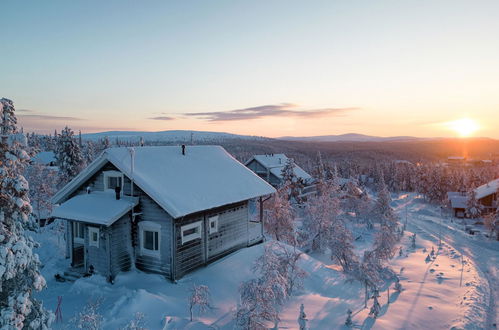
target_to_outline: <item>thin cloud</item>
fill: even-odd
[[[287,103],[283,103],[276,105],[266,105],[241,109],[230,110],[226,111],[189,113],[183,114],[187,116],[208,121],[232,121],[258,119],[269,117],[292,117],[315,118],[334,116],[339,116],[349,111],[359,109],[354,107],[346,108],[324,108],[316,109],[294,110],[298,105]]]
[[[16,109],[16,112],[30,113],[35,112],[34,110],[26,109]]]
[[[175,120],[175,118],[167,116],[159,116],[155,117],[152,117],[147,119],[156,120],[167,121],[171,120]]]
[[[83,120],[85,119],[75,117],[63,116],[46,115],[40,114],[35,114],[31,115],[21,115],[17,116],[18,118],[23,119],[41,120],[46,121],[46,120],[51,121],[78,121]]]

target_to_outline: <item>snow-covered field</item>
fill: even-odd
[[[492,324],[496,322],[497,308],[494,303],[498,298],[498,243],[467,235],[448,219],[440,220],[440,210],[417,199],[413,194],[399,196],[394,201],[393,205],[404,221],[406,207],[408,214],[408,226],[401,243],[403,252],[402,256],[397,255],[391,262],[392,267],[400,276],[403,291],[398,293],[391,282],[388,305],[388,287],[381,288],[379,300],[382,308],[379,318],[375,319],[368,315],[372,300],[368,301],[368,309],[364,308],[364,287],[358,282],[349,280],[325,255],[303,255],[299,265],[309,274],[304,281],[304,287],[295,293],[281,311],[278,327],[284,329],[296,329],[300,303],[305,305],[309,329],[345,329],[346,310],[351,309],[354,328],[371,329],[447,329],[451,328],[482,329],[493,328]],[[186,276],[175,284],[158,275],[146,274],[137,270],[120,274],[113,285],[108,283],[100,276],[79,279],[75,282],[55,282],[54,274],[66,270],[70,263],[64,257],[63,243],[52,225],[41,230],[35,237],[43,245],[37,250],[44,265],[42,272],[47,280],[47,289],[37,295],[49,309],[55,310],[58,296],[62,296],[63,322],[54,324],[54,328],[71,328],[68,322],[88,301],[102,300],[99,310],[103,317],[103,328],[108,329],[118,329],[124,327],[139,312],[144,314],[145,327],[149,329],[204,329],[208,328],[233,329],[233,314],[238,302],[238,288],[240,283],[255,276],[251,269],[252,262],[263,253],[263,245],[243,249]],[[202,315],[195,313],[195,322],[189,323],[188,299],[189,291],[193,284],[209,286],[213,308]],[[362,249],[370,244],[371,235],[364,235],[364,239],[358,242],[358,248]],[[416,249],[412,249],[409,235],[417,234]],[[425,261],[433,246],[435,250],[435,257]],[[442,246],[438,248],[438,234],[442,235]]]

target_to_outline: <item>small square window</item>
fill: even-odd
[[[99,247],[99,228],[94,227],[90,227],[88,228],[89,234],[89,246]]]
[[[219,216],[217,215],[209,218],[209,234],[217,233],[218,231],[218,220]]]

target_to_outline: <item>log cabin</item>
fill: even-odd
[[[103,274],[111,282],[119,272],[127,271],[134,267],[142,271],[161,274],[174,281],[197,268],[237,250],[262,241],[261,224],[251,220],[250,214],[256,199],[275,193],[275,189],[235,159],[220,146],[157,146],[130,148],[111,148],[106,150],[84,170],[58,192],[51,201],[57,205],[52,214],[52,218],[65,220],[67,224],[67,250],[73,270]]]

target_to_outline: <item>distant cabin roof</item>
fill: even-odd
[[[32,160],[36,163],[44,165],[47,165],[51,163],[56,161],[55,155],[53,151],[43,151],[36,154],[36,155],[32,157]]]
[[[475,191],[477,200],[478,199],[480,199],[495,193],[498,192],[499,188],[499,179],[495,179],[495,180],[489,182],[476,188]]]
[[[284,168],[288,158],[285,154],[265,154],[261,155],[254,155],[250,160],[245,163],[248,164],[254,159],[260,163],[265,167],[270,170],[270,172],[280,179],[282,179],[282,169]],[[296,164],[295,164],[294,168],[294,172],[297,177],[301,178],[305,181],[312,179],[312,178],[309,174]]]
[[[56,194],[53,199],[53,203],[60,203],[79,187],[109,161],[128,177],[134,180],[135,184],[145,192],[174,218],[180,217],[197,212],[222,206],[274,193],[275,189],[235,159],[220,146],[186,146],[186,154],[182,155],[181,146],[157,146],[153,147],[140,147],[134,148],[134,162],[132,174],[132,166],[130,148],[111,148],[106,150],[80,174]]]
[[[452,208],[454,208],[465,209],[467,206],[467,202],[468,198],[467,194],[465,194],[458,192],[448,192],[447,194]]]
[[[51,216],[55,218],[59,218],[110,226],[129,211],[138,203],[138,198],[133,198],[124,196],[120,200],[116,200],[115,193],[101,192],[93,192],[89,194],[78,195],[68,200],[59,206],[52,212]]]

